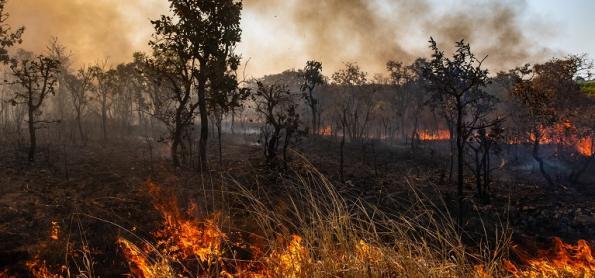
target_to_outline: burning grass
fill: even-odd
[[[595,260],[592,255],[589,245],[583,240],[578,241],[577,245],[568,244],[563,242],[560,238],[553,238],[553,247],[549,249],[538,250],[536,256],[532,256],[525,250],[514,244],[512,249],[518,258],[522,265],[521,266],[509,261],[504,261],[504,267],[515,277],[591,277],[595,276]]]
[[[332,184],[309,163],[303,161],[293,167],[300,169],[300,174],[279,177],[277,185],[284,196],[277,196],[261,191],[249,189],[235,180],[230,180],[236,191],[227,193],[230,198],[234,198],[256,227],[255,231],[224,232],[220,213],[198,217],[198,207],[193,203],[186,209],[181,209],[174,195],[152,182],[146,183],[156,209],[161,213],[163,220],[162,227],[153,233],[155,240],[135,243],[125,238],[118,240],[130,266],[131,273],[137,277],[170,277],[175,274],[192,277],[221,276],[226,277],[401,277],[447,277],[479,275],[476,265],[481,264],[482,274],[491,275],[501,270],[498,265],[506,249],[502,246],[484,246],[483,252],[472,253],[463,245],[451,219],[445,214],[436,214],[432,204],[420,201],[416,208],[415,217],[391,215],[359,200],[349,202],[343,198]],[[505,232],[496,242],[506,244],[508,236]]]
[[[115,260],[125,259],[130,275],[137,277],[419,277],[532,277],[536,264],[531,260],[517,261],[513,269],[509,268],[513,263],[505,260],[508,256],[510,235],[508,229],[501,229],[495,237],[485,235],[481,242],[470,248],[463,243],[454,223],[442,205],[433,203],[411,186],[411,192],[415,195],[413,204],[406,213],[388,212],[355,196],[341,192],[314,167],[303,158],[293,162],[288,173],[273,173],[266,183],[267,189],[261,185],[248,187],[249,181],[225,176],[215,181],[226,186],[213,190],[212,194],[222,196],[218,208],[209,213],[199,207],[209,205],[209,200],[191,201],[187,204],[175,194],[179,188],[148,181],[145,188],[161,218],[160,224],[142,238],[131,233],[122,233],[115,242],[122,256],[115,256]],[[539,261],[566,269],[581,267],[590,271],[587,276],[580,276],[580,272],[569,272],[575,274],[561,277],[588,277],[592,275],[593,259],[585,242],[576,247],[559,243],[571,259],[563,260],[540,257]],[[80,269],[63,269],[59,275],[51,272],[62,268],[48,266],[40,256],[27,264],[34,277],[94,277],[92,259],[86,246]],[[52,242],[67,236],[58,224],[52,222],[48,237]],[[239,223],[251,223],[250,227]]]

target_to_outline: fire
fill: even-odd
[[[579,136],[577,129],[571,121],[564,121],[563,123],[559,123],[549,128],[539,128],[539,132],[541,136],[540,142],[544,144],[558,144],[574,148],[578,154],[589,157],[594,154],[593,149],[593,136]],[[535,133],[531,133],[529,137],[532,143],[536,138]]]
[[[590,248],[586,241],[582,240],[578,241],[576,246],[562,242],[560,238],[553,238],[553,248],[549,250],[540,250],[535,258],[531,258],[525,251],[518,248],[518,246],[513,246],[513,251],[524,265],[522,268],[509,261],[504,261],[503,267],[515,277],[593,277],[595,274],[595,261]]]
[[[126,258],[132,275],[136,277],[175,277],[179,276],[204,277],[218,276],[225,277],[303,277],[312,272],[317,263],[313,251],[308,248],[303,238],[297,235],[278,238],[275,245],[267,248],[248,243],[240,234],[226,234],[219,227],[219,214],[213,214],[203,220],[191,216],[197,209],[196,205],[185,211],[179,209],[177,199],[152,182],[148,182],[147,185],[154,201],[154,205],[163,217],[162,227],[153,233],[156,244],[145,241],[139,245],[121,237],[117,242]],[[337,258],[335,267],[343,268],[356,266],[360,267],[381,264],[385,257],[379,248],[364,241],[360,240],[348,248],[338,250],[332,257]]]
[[[296,235],[293,235],[289,244],[287,248],[280,252],[274,251],[270,256],[268,260],[273,269],[266,271],[270,274],[279,273],[284,273],[288,275],[285,277],[301,277],[300,273],[303,271],[302,266],[303,263],[311,261],[309,254],[302,244],[302,238]]]
[[[324,127],[323,127],[319,129],[319,135],[326,136],[331,136],[332,134],[332,127],[328,126]]]
[[[51,239],[55,241],[59,240],[60,227],[58,222],[56,221],[51,221],[50,238]]]
[[[27,269],[31,272],[32,276],[32,277],[41,278],[59,278],[63,276],[57,274],[53,274],[48,268],[46,262],[40,259],[38,258],[40,257],[36,257],[26,262],[25,266],[26,264]]]
[[[584,138],[580,139],[576,146],[577,147],[577,151],[582,155],[588,157],[593,155],[594,154],[593,145],[594,145],[593,140],[591,137],[586,137],[588,138]]]
[[[450,132],[447,130],[430,131],[428,130],[422,130],[417,132],[418,138],[423,141],[441,141],[450,140]]]

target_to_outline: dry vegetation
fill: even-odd
[[[587,56],[571,55],[492,74],[464,39],[454,43],[454,53],[447,53],[430,37],[431,56],[408,62],[386,61],[386,72],[372,78],[356,63],[348,63],[328,77],[323,74],[323,63],[310,59],[302,70],[293,70],[249,80],[238,74],[243,62],[235,50],[242,37],[242,1],[230,0],[169,0],[169,13],[150,22],[155,30],[149,42],[151,53],[134,53],[131,62],[113,65],[106,62],[78,69],[67,48],[54,38],[44,55],[16,49],[25,30],[7,25],[6,0],[0,0],[0,67],[5,77],[0,93],[0,278],[24,277],[346,277],[595,277],[595,261],[591,253],[595,231],[595,125],[595,98],[590,94],[592,62]],[[346,10],[366,6],[355,0]]]

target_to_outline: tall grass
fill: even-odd
[[[304,158],[300,157],[291,167],[292,171],[276,185],[284,195],[274,197],[267,195],[266,191],[253,192],[237,181],[234,182],[241,200],[257,222],[260,229],[273,247],[277,249],[275,238],[282,234],[297,234],[301,236],[303,245],[312,259],[300,261],[300,277],[471,277],[483,274],[493,276],[498,274],[500,262],[506,252],[510,239],[510,231],[504,226],[491,236],[487,232],[475,252],[465,246],[456,224],[443,203],[437,205],[429,198],[418,192],[414,186],[409,186],[415,197],[415,203],[406,214],[390,213],[356,198],[346,199],[326,177]],[[266,201],[283,199],[283,204]],[[279,273],[279,277],[286,277],[286,273]]]
[[[263,255],[255,258],[251,265],[258,265],[258,270],[241,275],[237,277],[492,277],[502,275],[500,266],[510,242],[510,232],[504,224],[493,234],[485,232],[481,242],[472,248],[465,246],[458,228],[443,202],[435,202],[420,192],[410,183],[410,189],[413,194],[413,202],[406,212],[390,211],[339,191],[336,186],[303,157],[294,154],[297,158],[290,164],[289,171],[269,173],[266,179],[267,184],[256,186],[231,175],[225,175],[216,179],[221,182],[220,189],[210,192],[218,197],[219,206],[232,208],[221,212],[231,217],[242,215],[247,218],[243,221],[232,219],[227,224],[231,226],[240,222],[251,224],[249,230],[259,236]],[[200,275],[182,260],[158,249],[159,244],[146,239],[135,239],[131,241],[121,238],[119,244],[136,258],[128,264],[144,267],[146,272],[132,271],[135,276],[163,277]],[[199,273],[206,276],[223,276],[228,275],[217,267],[209,267],[207,273]],[[205,197],[204,203],[215,202],[215,196]],[[223,261],[237,258],[217,258]],[[237,230],[249,228],[235,226]]]

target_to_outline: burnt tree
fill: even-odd
[[[26,58],[18,61],[13,60],[10,65],[10,69],[14,78],[11,84],[16,84],[21,90],[15,91],[13,96],[10,101],[14,105],[27,105],[28,125],[30,143],[28,155],[28,160],[34,163],[37,144],[36,131],[41,123],[49,123],[38,118],[42,115],[42,106],[47,97],[54,94],[55,87],[59,68],[59,61],[40,55],[34,58]]]

